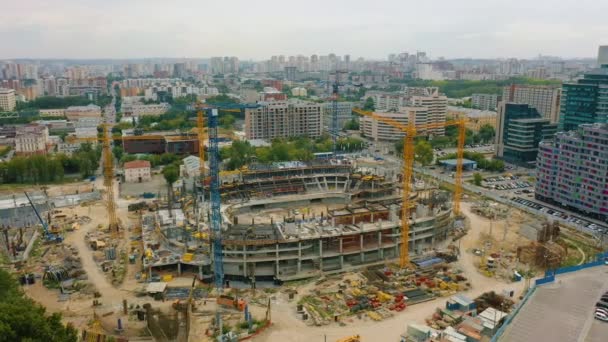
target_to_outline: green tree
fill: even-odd
[[[71,325],[64,325],[61,320],[61,315],[57,313],[46,315],[46,309],[25,296],[12,276],[5,269],[0,269],[0,341],[37,341],[60,342],[76,342],[78,339],[78,331]]]
[[[428,141],[424,140],[418,140],[414,148],[415,158],[416,162],[417,160],[421,165],[425,166],[429,164],[433,161],[434,156],[433,149],[431,145]]]
[[[489,142],[493,140],[495,136],[495,129],[492,125],[488,124],[485,124],[480,127],[478,134],[482,142]]]
[[[112,150],[113,155],[117,160],[121,160],[122,156],[124,155],[124,151],[122,147],[116,146],[114,146]]]
[[[172,164],[165,167],[162,172],[168,188],[168,196],[169,210],[170,216],[172,216],[173,200],[173,189],[172,185],[178,180],[179,176],[179,169],[174,165]]]
[[[222,115],[219,119],[219,125],[223,128],[229,130],[230,130],[234,129],[234,124],[236,120],[234,116],[230,114],[224,114],[226,115]]]
[[[344,126],[344,130],[359,130],[360,127],[359,124],[358,120],[357,120],[353,118],[345,123]]]
[[[366,111],[374,111],[375,109],[375,104],[373,98],[369,97],[365,100],[365,101],[363,109]]]
[[[475,185],[480,186],[481,186],[483,179],[482,175],[479,173],[477,172],[473,174],[473,181]]]

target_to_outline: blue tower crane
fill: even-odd
[[[210,223],[213,253],[214,273],[214,278],[216,287],[220,293],[222,292],[224,279],[221,225],[222,227],[220,205],[221,205],[219,173],[219,152],[218,129],[218,109],[213,108],[207,109],[208,121],[209,147],[210,181],[210,196],[211,208]]]
[[[51,242],[56,242],[58,243],[63,241],[63,237],[59,235],[53,234],[50,230],[47,223],[44,220],[36,208],[35,205],[30,198],[27,192],[23,191],[37,217],[43,228],[45,240]]]
[[[223,253],[222,240],[222,230],[221,203],[219,174],[220,168],[219,143],[218,133],[219,115],[219,111],[242,112],[248,108],[259,108],[259,104],[220,103],[210,105],[213,107],[206,107],[208,134],[209,143],[208,152],[210,175],[210,181],[209,194],[211,209],[210,217],[211,239],[212,248],[213,252],[214,276],[215,285],[219,292],[222,292],[224,285]]]

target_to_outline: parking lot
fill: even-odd
[[[589,269],[558,276],[555,283],[544,285],[537,288],[534,293],[507,328],[499,341],[605,341],[608,334],[608,323],[600,321],[594,318],[595,305],[600,295],[608,289],[608,266],[598,266]]]
[[[607,226],[591,222],[579,216],[556,209],[529,199],[518,197],[512,197],[511,201],[531,208],[536,210],[540,213],[549,216],[566,221],[572,225],[577,226],[591,233],[607,235],[608,233],[608,228]]]
[[[528,193],[534,193],[531,189],[534,185],[526,180],[522,180],[521,177],[512,175],[506,175],[504,176],[498,176],[485,178],[482,183],[483,187],[496,190],[515,190],[515,194]]]

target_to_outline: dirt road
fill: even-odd
[[[121,302],[125,294],[110,283],[103,272],[95,262],[93,258],[93,252],[91,248],[86,245],[85,238],[86,233],[94,231],[98,224],[108,224],[102,221],[107,217],[105,205],[99,204],[92,207],[90,217],[93,218],[91,222],[81,227],[81,229],[74,231],[66,237],[66,242],[77,248],[82,262],[83,268],[87,273],[89,282],[93,283],[102,296],[102,300],[108,304]]]
[[[280,296],[272,306],[272,316],[273,326],[259,336],[253,341],[281,341],[300,342],[323,341],[333,341],[337,339],[355,334],[361,335],[363,341],[400,341],[400,334],[404,333],[408,324],[415,323],[424,324],[424,320],[432,314],[438,306],[444,306],[446,298],[442,298],[412,306],[391,318],[378,322],[373,321],[364,315],[364,319],[360,320],[355,317],[344,322],[346,326],[331,325],[322,327],[309,327],[295,315],[295,303],[297,299],[290,303]],[[472,248],[479,237],[479,233],[489,231],[489,221],[470,212],[470,204],[463,203],[463,213],[471,219],[471,229],[467,235],[462,238],[461,245],[462,254],[459,264],[472,284],[472,289],[463,293],[472,299],[487,291],[494,291],[500,293],[504,290],[513,290],[518,295],[522,291],[524,286],[523,282],[507,284],[492,278],[488,278],[477,272],[473,263],[475,256],[471,253],[465,253],[466,249]],[[495,232],[502,234],[502,226],[498,223],[494,222]],[[305,292],[300,291],[300,296]]]

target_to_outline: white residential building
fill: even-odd
[[[363,135],[376,141],[396,141],[403,138],[405,136],[405,132],[383,122],[367,116],[360,117],[360,130]],[[396,112],[374,112],[375,115],[385,118],[393,120],[401,124],[406,125],[412,120],[414,120],[416,126],[424,125],[429,123],[429,112],[427,107],[402,107]],[[418,134],[427,134],[423,131],[419,131]]]
[[[128,182],[133,183],[149,181],[151,178],[151,165],[149,161],[143,160],[135,160],[124,164],[124,171],[125,181]]]
[[[246,109],[245,116],[245,131],[247,139],[270,139],[303,136],[315,138],[321,136],[322,108],[322,104],[292,99],[287,101],[282,101],[260,102],[261,107],[253,109]]]
[[[338,131],[342,130],[345,124],[353,118],[352,110],[354,107],[354,103],[350,102],[337,102],[337,127]],[[323,128],[327,131],[331,131],[332,123],[332,118],[334,110],[333,106],[333,102],[327,102],[323,104],[324,113],[323,111]]]
[[[402,93],[398,93],[375,91],[367,91],[364,97],[367,99],[371,97],[374,100],[375,110],[380,111],[388,111],[395,110],[400,107],[407,106],[408,103],[406,95]]]
[[[0,111],[12,111],[15,109],[16,105],[16,101],[15,90],[12,89],[0,88]]]
[[[46,154],[47,150],[47,146],[49,139],[48,127],[41,125],[34,124],[32,125],[28,125],[17,127],[15,138],[15,153],[25,155],[38,154]]]
[[[428,123],[432,123],[436,124],[445,123],[447,115],[447,97],[440,94],[438,88],[434,87],[427,88],[420,88],[426,90],[426,95],[418,95],[412,96],[410,102],[412,106],[425,107],[428,109]],[[437,136],[443,136],[445,133],[445,127],[442,126],[437,128],[429,129],[427,133]]]
[[[500,96],[496,94],[472,94],[471,99],[473,108],[484,110],[496,110],[498,103],[500,100]]]

